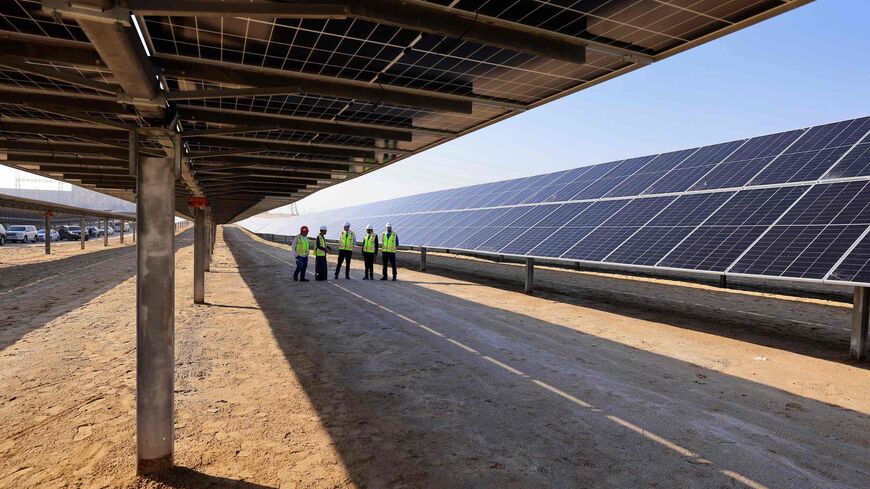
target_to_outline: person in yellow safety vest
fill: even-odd
[[[324,225],[320,227],[320,232],[316,239],[315,254],[315,279],[319,281],[326,281],[328,273],[327,264],[327,253],[331,252],[331,248],[327,245],[326,239],[327,227]]]
[[[373,269],[375,258],[379,248],[378,236],[373,231],[373,226],[369,224],[366,227],[366,233],[363,240],[362,249],[364,259],[365,273],[363,280],[373,280]]]
[[[339,250],[338,261],[335,273],[335,278],[337,279],[342,266],[342,262],[346,260],[345,277],[346,279],[350,279],[350,263],[353,250],[355,243],[355,235],[350,229],[350,223],[345,221],[343,227],[344,229],[339,236]]]
[[[386,223],[386,230],[382,235],[381,239],[382,253],[383,271],[381,280],[387,280],[388,262],[391,264],[392,270],[392,280],[396,281],[397,270],[396,263],[396,253],[399,243],[397,234],[392,231],[391,223]]]
[[[309,280],[305,278],[308,261],[310,242],[309,244],[308,233],[309,231],[307,226],[302,226],[300,230],[300,234],[294,237],[291,244],[291,251],[296,261],[296,268],[293,275],[293,281],[308,282]]]

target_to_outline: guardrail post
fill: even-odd
[[[525,278],[524,291],[529,294],[533,293],[534,270],[534,258],[526,258],[525,271],[526,271]]]
[[[46,211],[44,215],[45,242],[45,254],[51,254],[51,211]]]
[[[427,261],[427,250],[425,247],[421,247],[420,250],[420,271],[422,272],[426,271]]]
[[[87,230],[85,229],[85,225],[84,216],[80,216],[80,249],[83,250],[85,249],[85,242],[87,234]]]
[[[137,244],[137,397],[137,470],[139,474],[150,473],[172,468],[174,461],[173,434],[174,374],[174,236],[173,227],[175,207],[174,190],[175,175],[172,158],[142,158],[137,166],[138,184],[137,207],[137,222],[143,223],[143,231]]]
[[[867,359],[868,336],[870,319],[870,288],[863,286],[857,286],[854,290],[853,317],[851,338],[850,345],[850,357],[855,360],[862,361]]]

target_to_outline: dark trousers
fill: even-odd
[[[319,281],[327,280],[328,269],[327,268],[327,256],[316,256],[315,265],[315,279]]]
[[[306,271],[307,271],[308,257],[306,256],[296,256],[296,268],[293,275],[294,280],[300,279],[305,279]]]
[[[382,252],[383,271],[382,278],[386,279],[388,270],[388,261],[391,265],[392,269],[392,276],[395,280],[397,272],[396,261],[396,256],[394,252]]]
[[[345,276],[349,278],[350,267],[350,263],[352,254],[352,250],[339,250],[337,266],[336,265],[335,277],[337,278],[341,269],[343,261],[346,261]]]
[[[375,253],[363,252],[364,261],[365,269],[365,277],[369,279],[373,279],[373,270],[375,259]]]

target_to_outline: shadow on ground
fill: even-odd
[[[26,334],[83,305],[134,276],[136,272],[136,246],[120,248],[111,248],[45,262],[6,267],[0,273],[6,277],[22,277],[3,283],[3,288],[0,292],[0,317],[17,319],[3,321],[0,325],[0,352],[14,343]],[[176,235],[176,252],[192,244],[192,229]],[[38,298],[28,298],[29,303],[38,302],[38,306],[23,309],[17,304],[21,298],[31,294]]]
[[[272,487],[239,480],[232,479],[209,475],[190,468],[182,467],[176,467],[171,470],[162,473],[150,475],[143,477],[144,480],[150,481],[158,483],[167,488],[180,489],[201,489],[205,488],[222,489],[273,489]]]
[[[224,238],[246,285],[251,289],[292,369],[311,400],[353,479],[361,487],[679,487],[859,487],[867,480],[866,463],[870,450],[862,434],[870,431],[870,420],[866,415],[584,333],[531,317],[455,297],[407,282],[332,281],[327,283],[293,284],[286,279],[291,260],[289,252],[255,241],[237,228],[224,228]],[[692,320],[604,303],[599,308],[628,316],[701,328]]]
[[[537,269],[535,279],[535,296],[552,300],[645,320],[666,323],[685,329],[716,335],[866,369],[870,369],[870,363],[853,361],[848,355],[851,323],[851,308],[796,302],[784,299],[666,283],[655,283],[598,274],[582,274],[554,269]],[[433,279],[419,284],[438,283],[438,276],[522,292],[525,268],[490,262],[471,262],[463,258],[429,254],[426,269]],[[400,252],[397,257],[400,266],[416,269],[419,265],[419,253]],[[772,311],[785,311],[787,315],[778,316]],[[710,305],[717,300],[721,306]]]

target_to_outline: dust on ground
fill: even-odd
[[[522,268],[429,253],[428,273],[416,273],[416,255],[400,254],[400,282],[361,281],[361,262],[354,261],[353,279],[294,284],[288,247],[266,242],[235,227],[220,227],[214,259],[206,279],[206,305],[192,305],[192,232],[179,235],[176,256],[176,463],[182,468],[158,479],[135,477],[135,256],[131,247],[59,253],[37,266],[5,263],[0,273],[15,278],[0,283],[0,298],[0,438],[0,487],[771,487],[866,487],[870,404],[869,370],[846,359],[850,310],[842,305],[607,275],[537,269],[538,295],[521,294]]]

